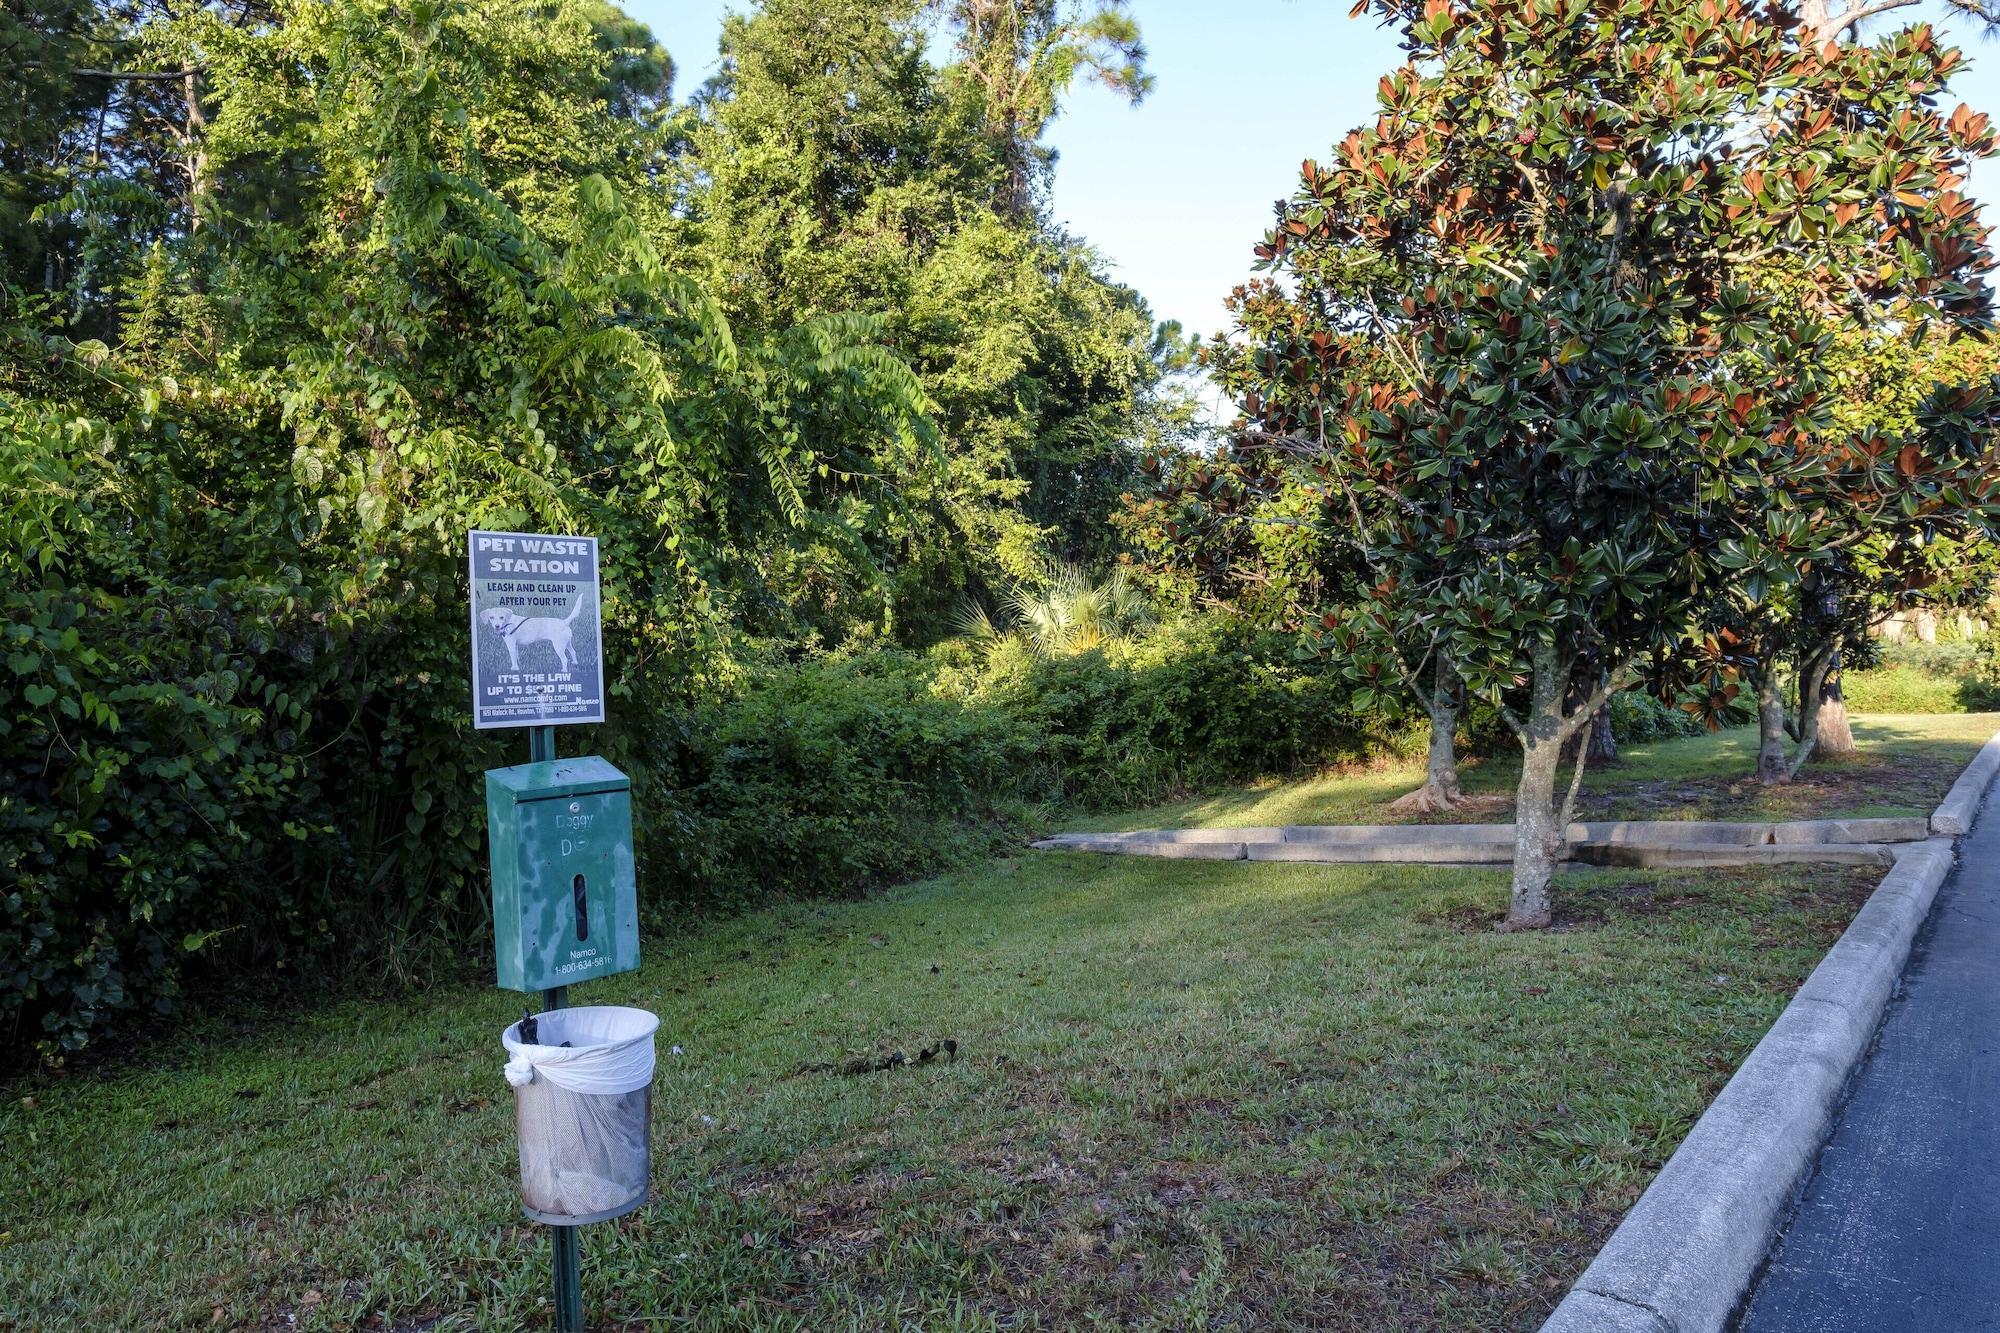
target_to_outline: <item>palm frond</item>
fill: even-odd
[[[1151,606],[1124,568],[1115,569],[1100,582],[1072,563],[1049,562],[1034,581],[1017,584],[1002,597],[1003,612],[1013,631],[1021,636],[1037,656],[1048,658],[1067,656],[1107,647],[1124,640],[1151,621]],[[983,607],[978,613],[992,623]]]

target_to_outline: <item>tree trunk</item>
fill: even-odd
[[[1839,760],[1853,759],[1858,753],[1844,701],[1840,680],[1840,657],[1836,649],[1823,686],[1817,728],[1817,756],[1822,759]]]
[[[1538,649],[1534,658],[1530,707],[1519,735],[1524,755],[1515,808],[1515,858],[1509,909],[1501,930],[1540,929],[1553,923],[1550,884],[1566,830],[1559,828],[1554,789],[1565,735],[1563,705],[1567,673],[1558,671],[1553,649]]]
[[[1762,668],[1758,688],[1759,746],[1757,760],[1757,780],[1764,785],[1778,785],[1789,781],[1786,753],[1785,703],[1773,664],[1760,664]]]
[[[1826,683],[1838,656],[1840,644],[1837,638],[1807,656],[1800,664],[1799,695],[1799,714],[1793,734],[1797,742],[1793,754],[1786,767],[1786,778],[1794,778],[1814,751],[1819,739]]]
[[[1463,798],[1456,766],[1455,733],[1458,710],[1454,701],[1446,699],[1430,708],[1430,736],[1427,756],[1426,785],[1439,791],[1451,805],[1455,805]]]
[[[1403,814],[1442,813],[1456,808],[1462,797],[1456,765],[1455,736],[1458,706],[1449,665],[1440,659],[1435,670],[1434,688],[1423,700],[1430,722],[1426,777],[1423,786],[1395,800],[1388,808],[1391,812]]]
[[[198,80],[199,71],[191,67],[183,71],[182,79],[183,97],[186,115],[184,137],[186,152],[184,166],[188,179],[188,226],[191,234],[199,229],[201,222],[201,205],[208,188],[207,157],[204,143],[207,120],[201,102]]]
[[[1618,753],[1608,700],[1593,716],[1588,729],[1585,756],[1590,762],[1601,764],[1618,763]]]

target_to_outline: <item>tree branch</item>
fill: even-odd
[[[1567,841],[1567,830],[1574,815],[1575,806],[1591,746],[1586,742],[1578,745],[1571,780],[1557,822],[1555,839],[1558,846]]]
[[[1475,549],[1488,554],[1507,554],[1535,542],[1540,535],[1533,532],[1523,532],[1505,540],[1479,537],[1471,540]]]
[[[1832,38],[1839,30],[1856,26],[1867,19],[1888,11],[1914,5],[1918,0],[1876,0],[1878,2],[1849,9],[1836,16],[1829,15],[1822,26],[1815,29],[1815,35],[1823,40]]]
[[[161,82],[182,80],[191,75],[200,75],[206,72],[206,66],[194,66],[179,70],[165,71],[123,71],[82,67],[69,68],[66,72],[79,77],[98,78],[128,81],[154,81]],[[63,68],[38,61],[28,61],[13,66],[19,69]]]
[[[1634,664],[1626,663],[1615,667],[1605,674],[1600,684],[1586,699],[1578,709],[1562,718],[1559,739],[1565,741],[1601,709],[1612,695],[1628,687],[1636,681],[1639,672]]]

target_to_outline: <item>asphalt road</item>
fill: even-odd
[[[1989,796],[1913,948],[1902,985],[1798,1207],[1736,1325],[1740,1333],[1972,1333],[2000,1329],[2000,811]]]

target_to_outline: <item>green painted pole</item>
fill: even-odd
[[[583,1327],[579,1234],[576,1226],[553,1226],[552,1231],[552,1259],[555,1326],[557,1333],[582,1333]],[[555,759],[555,727],[533,727],[529,731],[530,762],[547,762]],[[555,987],[542,991],[543,1012],[567,1007],[567,987]]]
[[[583,1333],[583,1321],[578,1227],[573,1226],[553,1227],[555,1299],[555,1328],[558,1333]]]
[[[579,1233],[576,1226],[553,1226],[552,1231],[552,1257],[555,1328],[558,1333],[582,1333],[583,1328]],[[564,1008],[567,1002],[566,987],[555,987],[543,991],[543,1012]]]
[[[554,1309],[554,1327],[557,1333],[583,1333],[579,1227],[573,1226],[553,1226],[551,1230]],[[567,988],[557,987],[544,992],[544,1011],[565,1007]]]

